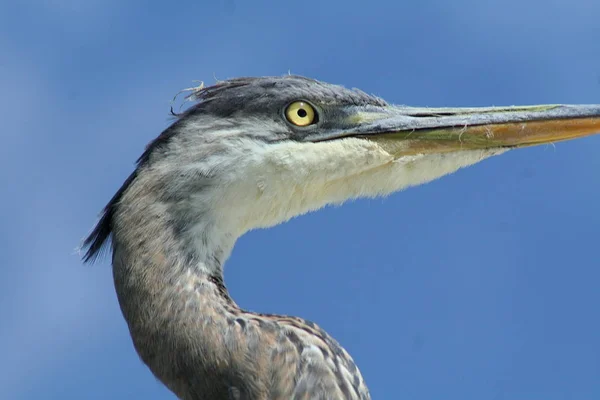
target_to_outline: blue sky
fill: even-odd
[[[501,2],[463,0],[286,2],[229,0],[164,2],[101,0],[27,0],[0,4],[0,113],[2,121],[0,223],[0,315],[0,399],[173,399],[137,358],[116,301],[108,259],[93,266],[82,266],[74,250],[93,224],[98,212],[127,176],[146,143],[167,126],[171,97],[196,80],[212,81],[242,75],[280,75],[291,72],[365,90],[395,103],[426,106],[477,106],[550,103],[600,103],[600,3],[595,0],[508,0]],[[360,367],[375,399],[600,399],[600,351],[598,234],[600,225],[600,136],[571,142],[511,152],[432,183],[382,199],[358,201],[308,215],[272,229],[252,232],[240,239],[226,267],[226,282],[237,303],[251,310],[299,315],[319,323],[348,349]]]

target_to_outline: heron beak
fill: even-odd
[[[451,152],[461,150],[525,147],[568,140],[587,136],[600,132],[600,105],[542,105],[538,106],[473,108],[437,108],[387,107],[355,113],[351,117],[356,125],[345,132],[345,136],[361,137],[376,141],[397,157],[418,154]]]

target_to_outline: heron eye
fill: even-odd
[[[286,110],[285,113],[287,120],[294,125],[302,127],[307,126],[316,122],[316,113],[313,107],[309,104],[305,102],[300,101],[296,101],[289,105]]]

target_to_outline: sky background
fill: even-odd
[[[0,3],[0,181],[3,194],[0,198],[0,399],[170,399],[174,398],[137,358],[116,300],[108,258],[92,266],[82,266],[75,249],[94,224],[99,211],[127,177],[145,145],[168,125],[170,100],[181,89],[203,81],[247,75],[284,75],[287,71],[367,91],[394,103],[425,106],[478,106],[551,103],[600,103],[600,3],[596,0],[507,0],[500,2],[457,0],[288,2],[227,0],[163,2],[106,0],[26,0]],[[348,349],[361,369],[374,399],[480,399],[543,400],[600,398],[600,271],[599,266],[600,136],[577,141],[510,152],[440,180],[383,199],[358,201],[320,211],[268,230],[254,231],[240,238],[226,267],[226,282],[236,302],[250,310],[297,315],[317,322]]]

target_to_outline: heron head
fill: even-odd
[[[138,163],[138,168],[107,207],[115,213],[119,204],[141,202],[145,196],[152,199],[152,206],[174,215],[179,231],[194,232],[198,220],[210,221],[236,237],[250,229],[270,226],[315,209],[354,198],[379,196],[427,182],[512,148],[536,145],[580,137],[600,131],[600,106],[578,106],[550,105],[519,107],[461,108],[421,108],[391,105],[380,99],[361,92],[297,76],[240,78],[220,82],[214,86],[196,89],[191,96],[197,103],[177,117],[176,121],[148,146]]]

